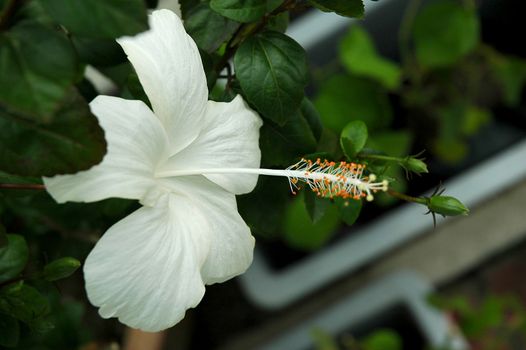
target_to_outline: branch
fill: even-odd
[[[0,189],[5,189],[30,190],[45,190],[45,186],[42,184],[18,184],[4,183],[0,183]]]

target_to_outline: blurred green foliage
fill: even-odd
[[[475,7],[458,1],[443,0],[434,2],[421,8],[414,19],[408,15],[401,27],[400,42],[401,66],[379,55],[369,34],[359,26],[353,25],[340,43],[339,62],[342,71],[327,79],[322,67],[318,76],[323,77],[315,102],[325,126],[339,133],[347,123],[357,120],[365,122],[373,138],[376,132],[392,128],[393,110],[397,108],[397,124],[408,125],[415,141],[444,163],[456,164],[464,160],[470,152],[468,141],[493,120],[491,107],[503,104],[512,107],[518,106],[526,74],[526,60],[502,54],[481,42],[479,19]],[[408,13],[412,11],[413,2],[409,2]],[[386,154],[395,156],[387,147]]]
[[[75,349],[88,342],[92,336],[82,326],[87,303],[76,274],[62,296],[55,282],[73,274],[93,245],[106,229],[139,206],[129,200],[113,199],[90,204],[80,203],[57,204],[45,193],[31,190],[42,187],[41,177],[82,171],[100,162],[106,153],[104,134],[87,104],[98,93],[85,76],[87,65],[92,66],[110,79],[116,91],[104,91],[130,99],[148,100],[133,69],[115,39],[121,36],[134,35],[148,29],[147,7],[156,7],[156,1],[128,0],[0,0],[0,185],[19,185],[20,189],[0,187],[0,346],[23,349]],[[415,134],[405,129],[393,130],[392,125],[394,110],[390,100],[393,94],[401,95],[405,104],[415,111],[432,106],[423,115],[440,121],[439,133],[429,139],[438,154],[456,142],[462,148],[466,137],[476,132],[491,116],[489,108],[476,102],[478,89],[459,102],[459,92],[444,88],[451,76],[474,79],[468,68],[473,57],[483,58],[481,66],[489,66],[496,87],[508,105],[517,105],[526,75],[525,64],[521,59],[504,56],[478,42],[478,23],[473,10],[448,2],[454,17],[445,19],[444,8],[426,10],[435,22],[442,20],[452,25],[439,34],[440,42],[433,45],[434,34],[425,27],[425,18],[416,20],[414,35],[416,62],[402,66],[380,56],[366,31],[355,27],[340,45],[340,59],[345,72],[321,83],[319,95],[312,102],[304,92],[310,77],[304,49],[285,33],[290,13],[303,10],[304,5],[350,17],[362,17],[364,12],[363,0],[311,0],[303,2],[288,0],[202,1],[181,1],[185,27],[200,49],[212,100],[229,101],[238,93],[262,116],[264,123],[259,134],[263,168],[286,167],[304,157],[363,163],[381,180],[392,180],[392,188],[404,192],[406,186],[404,170],[421,174],[422,168],[407,163]],[[319,198],[309,191],[292,198],[285,179],[260,177],[255,191],[238,197],[239,211],[254,234],[283,242],[296,248],[312,252],[329,242],[342,223],[354,225],[362,210],[362,200]],[[391,334],[385,333],[367,342],[369,350],[393,345]],[[439,53],[440,63],[430,59],[430,50],[453,50]],[[392,197],[378,196],[380,202],[392,202]],[[462,123],[447,122],[460,114]],[[466,31],[460,38],[451,34],[457,30]]]

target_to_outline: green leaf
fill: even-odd
[[[414,41],[417,60],[423,65],[429,67],[441,67],[450,65],[473,50],[478,44],[480,35],[479,22],[475,11],[464,7],[457,2],[449,1],[441,1],[427,6],[415,19],[414,30]]]
[[[384,330],[378,330],[373,333],[369,335],[361,342],[364,350],[402,350],[402,340],[400,336],[393,330],[386,329]]]
[[[210,7],[219,14],[227,18],[240,22],[249,22],[256,21],[268,12],[272,11],[281,1],[271,0],[272,1],[262,0],[210,0]]]
[[[269,30],[285,33],[288,27],[290,20],[289,16],[290,18],[289,12],[282,12],[275,16],[270,17],[268,23],[266,27]]]
[[[244,95],[253,106],[267,118],[282,125],[293,115],[300,106],[304,96],[304,88],[307,83],[307,66],[305,52],[301,46],[289,37],[279,32],[268,31],[249,38],[241,45],[235,55],[234,60],[236,75]]]
[[[228,39],[229,39],[239,26],[239,24],[220,15],[211,9],[208,3],[202,3],[195,7],[194,7],[185,20],[184,24],[188,33],[192,36],[199,48],[210,53],[218,49],[220,45]]]
[[[20,335],[20,327],[18,321],[14,318],[6,314],[0,313],[0,346],[9,347],[15,347],[18,343]]]
[[[341,133],[340,140],[340,144],[344,153],[346,157],[350,159],[355,157],[357,153],[361,151],[365,145],[367,141],[368,135],[367,127],[364,122],[359,120],[355,120],[347,124]]]
[[[80,266],[80,262],[76,259],[69,257],[63,257],[45,265],[43,271],[42,277],[48,281],[54,281],[62,279],[68,277],[76,271]]]
[[[253,233],[261,236],[270,237],[275,236],[281,222],[290,193],[289,186],[287,180],[279,177],[264,176],[260,176],[256,187],[251,193],[239,196],[236,196],[240,214],[248,225]]]
[[[97,119],[92,115],[86,102],[80,97],[76,91],[71,90],[66,102],[56,114],[52,123],[41,123],[26,119],[24,116],[10,113],[0,108],[0,129],[2,133],[0,137],[0,170],[13,174],[33,176],[52,176],[57,174],[72,173],[87,169],[101,161],[106,151],[106,144],[103,131],[98,124]]]
[[[355,17],[359,18],[363,17],[364,13],[364,5],[362,0],[309,0],[310,3],[319,9],[326,12],[334,12],[340,15],[348,17]]]
[[[371,78],[376,80],[388,89],[394,89],[399,86],[401,78],[401,70],[398,65],[378,55],[368,34],[365,30],[357,26],[353,26],[349,33],[345,36],[340,45],[340,54],[341,60],[344,66],[350,73]]]
[[[99,67],[108,67],[127,62],[126,56],[124,52],[117,42],[113,39],[78,37],[74,36],[71,39],[81,62],[93,65]]]
[[[147,11],[143,0],[70,0],[66,1],[60,0],[39,0],[41,4],[55,21],[68,29],[68,31],[76,35],[93,38],[108,38],[112,39],[127,35],[133,35],[146,30],[148,28],[147,17]]]
[[[362,201],[360,200],[348,199],[344,199],[338,197],[334,199],[335,203],[339,209],[340,217],[346,224],[350,226],[354,224],[358,218],[360,214],[362,207]]]
[[[304,192],[304,199],[306,208],[312,223],[318,222],[324,215],[327,209],[331,204],[328,199],[318,197],[314,192],[308,190]]]
[[[0,291],[0,311],[6,313],[19,320],[25,323],[35,331],[44,331],[49,330],[49,324],[45,318],[50,313],[50,308],[48,300],[35,288],[21,282],[4,286]]]
[[[61,102],[66,98],[69,88],[80,75],[75,53],[71,44],[63,34],[39,24],[25,21],[17,25],[10,30],[0,33],[0,107],[19,113],[24,113],[26,117],[39,122],[50,123]]]
[[[0,283],[6,282],[19,276],[24,269],[27,263],[29,253],[27,244],[25,239],[22,235],[7,234],[8,244],[0,249]]]
[[[287,243],[296,248],[309,251],[317,249],[324,245],[333,235],[340,224],[338,210],[335,206],[329,206],[322,217],[314,224],[311,221],[301,194],[291,202],[286,210],[283,225],[284,238]]]
[[[328,80],[321,86],[320,91],[314,102],[322,118],[323,123],[325,126],[338,133],[351,121],[356,120],[362,120],[367,126],[370,131],[376,129],[389,125],[392,118],[392,112],[390,103],[386,92],[374,82],[361,78],[343,75],[338,75]]]
[[[265,122],[260,131],[260,147],[262,151],[262,163],[268,165],[272,165],[289,166],[294,159],[306,154],[314,152],[316,148],[316,139],[311,129],[309,124],[301,112],[297,112],[292,115],[292,118],[281,127],[269,121]]]

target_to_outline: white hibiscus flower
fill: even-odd
[[[260,118],[239,96],[229,103],[209,102],[205,75],[198,50],[193,40],[186,33],[178,16],[168,10],[159,10],[150,15],[150,30],[133,37],[126,37],[118,40],[132,63],[153,107],[153,112],[143,102],[126,100],[117,97],[99,96],[89,104],[104,130],[108,145],[108,151],[102,162],[87,171],[44,179],[47,190],[57,202],[75,201],[90,202],[115,197],[139,200],[144,206],[111,227],[99,241],[85,262],[84,269],[88,297],[104,318],[117,317],[124,324],[147,331],[158,331],[172,326],[182,319],[186,310],[197,305],[205,292],[204,285],[227,280],[245,271],[251,263],[254,241],[249,229],[237,212],[235,195],[250,192],[257,182],[257,175],[212,174],[159,178],[155,175],[161,171],[239,166],[258,169],[260,161],[260,151],[258,145]]]
[[[117,97],[99,96],[90,103],[90,107],[105,132],[108,149],[102,162],[88,170],[71,175],[61,175],[44,179],[46,189],[56,201],[62,203],[68,201],[91,202],[113,197],[139,200],[143,206],[108,229],[87,258],[84,267],[87,294],[91,303],[99,308],[100,315],[105,318],[115,317],[128,326],[148,331],[159,331],[172,326],[182,319],[187,309],[195,307],[204,295],[205,285],[225,281],[244,272],[252,261],[254,238],[237,211],[235,195],[249,192],[255,187],[258,175],[285,176],[289,179],[293,193],[298,181],[302,181],[321,196],[372,199],[372,192],[386,189],[386,182],[374,183],[374,176],[363,177],[363,166],[352,163],[302,160],[285,170],[259,169],[261,157],[258,142],[261,119],[239,96],[229,103],[209,102],[205,74],[197,47],[185,30],[179,17],[169,10],[157,10],[150,17],[150,30],[133,37],[126,37],[118,40],[134,67],[154,111],[142,102],[126,100]]]

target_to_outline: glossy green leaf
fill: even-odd
[[[66,99],[70,86],[80,75],[75,52],[71,44],[64,34],[37,23],[26,21],[14,26],[11,30],[0,33],[0,107],[18,113],[22,113],[28,118],[38,122],[49,123],[53,120],[54,113],[59,109],[61,103]]]
[[[239,24],[222,16],[211,9],[208,3],[201,3],[192,10],[185,19],[184,24],[187,31],[195,41],[199,48],[207,52],[213,52],[218,49],[221,44],[230,38],[239,26]]]
[[[419,14],[415,20],[414,29],[414,40],[416,55],[418,62],[427,67],[441,67],[450,65],[454,63],[460,58],[472,51],[478,44],[480,35],[479,22],[475,11],[464,7],[461,3],[450,1],[441,1],[432,4],[427,7]]]
[[[368,136],[368,132],[367,127],[363,121],[358,120],[348,123],[342,131],[340,137],[340,144],[344,153],[346,157],[350,159],[355,157],[357,153],[361,151],[365,145],[367,141]]]
[[[76,35],[94,38],[108,38],[112,39],[127,35],[133,35],[146,30],[148,28],[146,7],[144,1],[140,0],[70,0],[66,1],[60,0],[38,0],[54,20],[68,29],[68,31]]]
[[[362,120],[367,126],[370,131],[381,127],[388,126],[392,118],[392,112],[389,100],[386,92],[374,82],[361,78],[343,75],[340,75],[330,79],[321,86],[320,91],[314,102],[322,118],[323,124],[335,132],[340,133],[343,128],[351,121],[356,120]]]
[[[51,176],[57,174],[72,173],[87,169],[101,161],[106,151],[106,144],[103,131],[98,124],[96,118],[92,115],[86,102],[74,91],[70,91],[67,102],[59,109],[51,123],[41,123],[28,120],[21,115],[10,113],[0,108],[0,129],[2,133],[0,137],[0,170],[13,174],[32,176]]]
[[[0,346],[11,348],[11,347],[15,347],[18,343],[20,335],[20,329],[19,322],[14,318],[6,314],[0,313]]]
[[[396,64],[378,55],[371,39],[365,30],[357,26],[353,26],[349,33],[345,36],[340,45],[340,53],[341,61],[346,69],[351,73],[362,76],[368,77],[376,80],[388,89],[394,89],[399,86],[401,78],[401,68]]]
[[[364,13],[364,5],[362,0],[309,0],[310,3],[319,9],[326,12],[334,12],[340,15],[348,17],[355,17],[359,18],[363,17]]]
[[[262,163],[266,165],[272,165],[287,166],[291,164],[293,160],[306,154],[314,152],[316,148],[316,139],[308,122],[301,112],[297,112],[292,115],[292,118],[281,127],[269,121],[265,122],[260,131],[260,146],[262,153]]]
[[[249,38],[241,45],[234,57],[235,71],[245,97],[265,117],[281,125],[291,118],[299,107],[304,97],[304,88],[307,82],[307,66],[305,52],[301,46],[289,37],[281,33],[273,31],[268,31]]]
[[[346,224],[350,226],[354,224],[358,218],[360,214],[362,207],[362,200],[347,199],[339,198],[335,198],[334,201],[338,208],[339,209],[340,217]]]
[[[0,290],[0,311],[6,313],[19,320],[25,323],[35,331],[44,331],[48,330],[50,326],[48,322],[45,318],[50,312],[49,302],[37,289],[22,282],[18,282],[18,283],[7,285]]]
[[[76,271],[80,266],[80,262],[76,259],[69,257],[64,257],[53,261],[44,266],[42,277],[48,281],[54,281],[62,279],[68,277]]]
[[[22,235],[8,234],[7,237],[8,242],[7,245],[0,248],[0,283],[6,282],[19,276],[24,269],[27,263],[29,253],[27,244],[25,239]]]
[[[329,206],[326,210],[324,214],[316,223],[312,223],[301,194],[292,201],[286,210],[283,225],[284,240],[293,247],[304,250],[314,250],[323,246],[333,235],[340,224],[338,210],[335,206]]]
[[[210,0],[210,7],[219,14],[227,18],[240,22],[249,22],[256,21],[268,12],[272,11],[275,7],[281,3],[281,1],[273,0]]]

